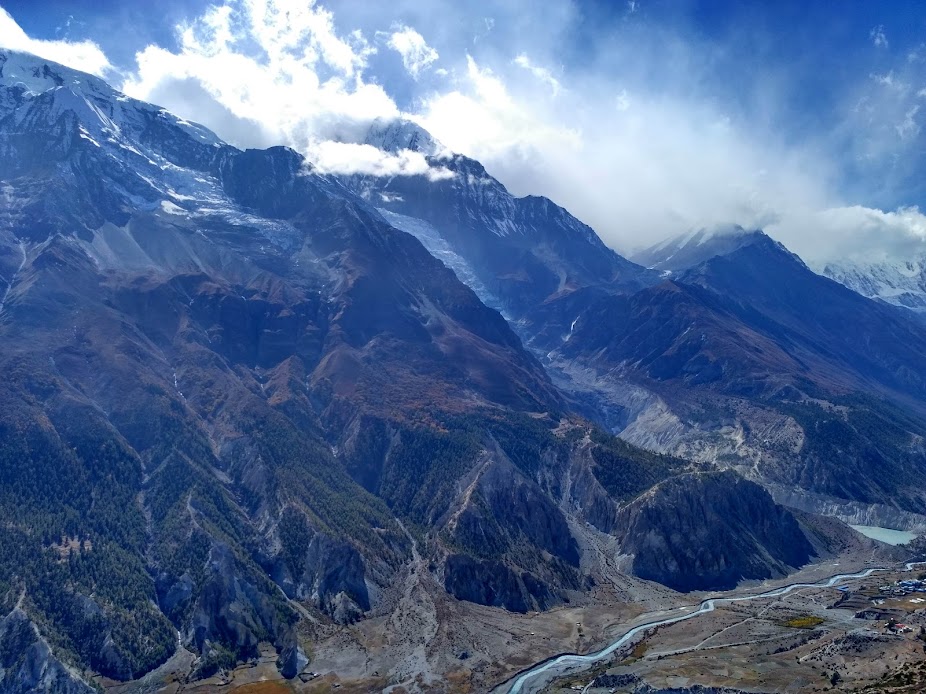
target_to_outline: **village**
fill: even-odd
[[[893,599],[901,599],[915,593],[926,593],[926,582],[916,579],[914,580],[901,580],[889,585],[883,585],[879,587],[879,594],[886,597],[873,598],[872,602],[876,606],[883,606],[888,596]],[[897,621],[896,617],[890,617],[885,625],[885,632],[903,634],[912,632],[914,628],[905,623]],[[921,606],[926,604],[926,598],[915,597],[908,600],[908,604]],[[919,628],[921,635],[926,629],[922,624]]]
[[[879,593],[893,597],[904,597],[912,593],[926,593],[926,582],[918,579],[912,580],[902,580],[898,581],[893,584],[883,585],[879,587]]]
[[[863,585],[853,592],[848,586],[837,587],[843,595],[833,604],[834,608],[855,610],[855,618],[882,622],[882,632],[888,634],[904,634],[911,633],[915,630],[926,636],[926,578],[926,574],[922,574],[917,579],[901,579],[875,587]]]

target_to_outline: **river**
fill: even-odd
[[[852,574],[838,574],[814,583],[796,583],[755,594],[725,598],[713,598],[702,601],[696,610],[679,615],[641,624],[631,629],[614,642],[600,651],[586,655],[566,654],[545,661],[518,675],[508,690],[509,694],[524,694],[537,692],[552,680],[587,669],[608,657],[643,631],[656,627],[679,622],[713,611],[717,604],[737,602],[782,596],[796,589],[818,587],[830,587],[848,580],[868,577],[875,572],[891,570],[886,567],[878,567]],[[905,570],[911,570],[915,566],[926,562],[914,562],[906,564]],[[686,610],[691,608],[684,607],[678,609]]]

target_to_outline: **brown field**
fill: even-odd
[[[282,681],[272,681],[256,682],[237,687],[232,687],[229,691],[233,691],[237,694],[292,694],[293,690]]]

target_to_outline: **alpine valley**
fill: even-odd
[[[441,176],[325,175],[292,149],[238,150],[203,127],[119,93],[100,79],[27,54],[0,52],[0,692],[205,691],[276,684],[307,691],[507,691],[516,673],[561,652],[591,652],[617,639],[622,626],[698,603],[703,595],[825,578],[873,567],[901,567],[909,553],[857,534],[846,523],[917,532],[926,529],[926,333],[922,266],[829,266],[819,274],[764,232],[733,227],[692,232],[625,259],[605,245],[593,230],[545,197],[515,197],[477,161],[450,152],[416,124],[374,121],[364,142],[389,152],[418,151]],[[637,670],[612,685],[656,692]]]

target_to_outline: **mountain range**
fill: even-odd
[[[87,692],[92,676],[127,682],[146,675],[183,651],[193,654],[189,677],[195,680],[260,656],[262,644],[271,644],[284,677],[298,676],[312,656],[306,624],[341,628],[392,609],[424,573],[452,599],[522,613],[585,600],[592,588],[635,576],[680,591],[730,589],[743,580],[779,577],[831,552],[843,534],[814,513],[908,529],[926,523],[926,465],[926,324],[905,308],[874,300],[815,272],[765,233],[734,228],[686,235],[627,259],[606,246],[593,230],[545,197],[514,197],[475,160],[448,151],[412,122],[374,122],[364,142],[388,151],[417,150],[442,176],[338,176],[322,173],[292,149],[240,150],[203,127],[121,94],[99,79],[29,55],[0,50],[0,481],[0,692],[28,687]]]
[[[633,444],[702,462],[722,461],[799,508],[812,511],[838,508],[844,520],[923,524],[923,497],[916,482],[922,470],[925,330],[908,312],[867,298],[809,269],[801,259],[763,233],[736,228],[697,231],[659,244],[627,260],[606,248],[589,229],[552,203],[539,198],[514,199],[475,163],[458,156],[440,163],[459,175],[435,186],[414,178],[363,179],[352,186],[435,250],[435,236],[457,254],[462,276],[472,275],[485,300],[502,311],[577,410]],[[496,265],[518,256],[518,272]],[[572,239],[567,251],[548,239]],[[529,214],[525,210],[541,207],[549,214]]]

